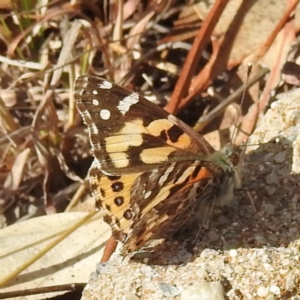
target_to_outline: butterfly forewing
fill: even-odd
[[[92,148],[95,156],[101,164],[103,170],[113,173],[133,172],[149,170],[159,166],[164,163],[168,164],[173,161],[184,160],[189,160],[199,157],[199,149],[204,156],[214,151],[210,145],[199,135],[193,131],[179,120],[159,107],[133,92],[95,76],[83,76],[76,79],[75,92],[75,97],[79,111],[80,111],[85,122],[88,125]]]

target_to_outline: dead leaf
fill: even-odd
[[[110,230],[108,225],[102,221],[98,213],[94,218],[79,228],[62,242],[47,253],[35,263],[29,267],[14,280],[10,282],[9,286],[1,288],[1,292],[15,291],[38,287],[87,282],[91,272],[95,270],[95,264],[101,260],[103,245],[110,235]],[[73,224],[87,215],[86,213],[60,213],[62,214],[48,215],[28,220],[5,228],[0,231],[1,248],[0,251],[0,278],[2,279],[21,265],[56,238],[61,233],[67,229]],[[30,297],[26,297],[26,299],[40,299],[45,297],[49,297],[49,294],[43,296],[39,295]]]

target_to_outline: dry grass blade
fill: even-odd
[[[261,79],[268,73],[269,73],[269,69],[265,68],[264,68],[252,78],[249,79],[249,81],[246,86],[242,86],[228,97],[228,98],[223,101],[212,110],[209,113],[209,114],[202,117],[198,120],[196,126],[195,124],[194,128],[196,131],[202,131],[205,126],[223,113],[227,106],[233,102],[239,99],[241,99],[243,92],[255,84]],[[251,131],[248,132],[251,133]]]
[[[194,75],[196,67],[200,59],[201,54],[206,46],[219,17],[229,1],[219,0],[214,3],[214,7],[212,8],[203,25],[199,30],[198,34],[195,38],[192,48],[187,57],[180,76],[173,93],[169,103],[165,108],[168,111],[172,113],[177,113],[180,106],[179,101],[186,96],[191,83],[192,76]]]

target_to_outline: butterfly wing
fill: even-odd
[[[211,156],[216,152],[202,137],[185,124],[159,107],[135,93],[96,76],[83,76],[76,79],[75,90],[75,98],[77,106],[88,128],[91,144],[95,159],[89,172],[91,187],[98,207],[102,207],[106,212],[105,220],[111,225],[116,238],[124,242],[124,252],[131,252],[141,247],[151,238],[158,235],[159,230],[169,226],[171,220],[193,203],[198,195],[203,193],[205,186],[213,186],[212,182],[221,178],[225,173],[221,167],[212,163]],[[168,232],[176,232],[178,225],[174,225],[174,229]]]
[[[79,110],[88,128],[91,144],[95,157],[101,164],[101,168],[107,172],[113,174],[134,173],[138,171],[147,171],[166,163],[198,157],[202,153],[204,157],[215,151],[203,138],[188,126],[161,108],[135,93],[96,76],[83,76],[76,79],[75,90],[75,99]]]

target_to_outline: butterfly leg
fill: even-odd
[[[103,263],[108,261],[111,256],[114,252],[117,246],[117,242],[113,235],[111,236],[109,240],[107,242],[105,246],[105,248],[100,262]]]

